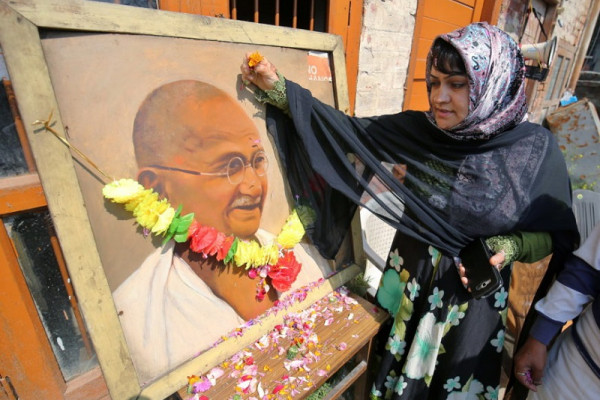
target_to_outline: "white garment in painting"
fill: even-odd
[[[114,291],[113,296],[130,353],[141,385],[165,373],[204,351],[224,335],[243,324],[244,321],[227,302],[216,296],[206,284],[198,277],[184,260],[174,253],[174,241],[170,242],[152,253],[137,270],[133,273]],[[326,261],[320,257],[314,248],[302,244],[295,247],[294,252],[298,261],[302,263],[302,269],[292,287],[293,290],[326,276],[330,270]],[[274,236],[265,231],[259,230],[256,235],[262,244],[272,241]]]

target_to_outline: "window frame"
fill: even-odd
[[[0,243],[1,275],[5,277],[3,281],[4,294],[1,299],[9,301],[0,308],[0,318],[4,321],[3,338],[0,350],[3,354],[0,368],[3,378],[7,376],[11,379],[11,385],[3,385],[5,391],[22,398],[35,397],[43,390],[47,398],[74,400],[80,398],[83,392],[88,399],[98,399],[108,396],[108,390],[99,367],[95,367],[91,370],[69,380],[65,381],[42,325],[25,279],[19,266],[18,256],[4,224],[4,217],[20,213],[47,210],[47,203],[23,124],[18,108],[11,81],[4,77],[3,83],[8,99],[19,140],[24,153],[29,172],[21,175],[0,178]],[[70,279],[57,237],[51,233],[50,241],[57,258],[57,262],[79,326],[87,346],[91,346],[87,338],[87,331],[80,313],[75,294],[70,284]],[[20,338],[17,351],[12,337]]]

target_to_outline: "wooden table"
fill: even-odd
[[[201,378],[196,387],[205,390],[194,395],[184,388],[177,393],[184,399],[206,399],[213,400],[262,398],[275,399],[302,399],[316,390],[344,365],[352,361],[353,369],[328,393],[327,398],[336,398],[354,383],[354,398],[361,399],[366,398],[368,393],[366,373],[372,339],[389,314],[365,300],[339,290],[333,292],[321,299],[304,311],[289,315],[282,324],[249,347],[240,352]],[[213,375],[223,375],[215,379]]]

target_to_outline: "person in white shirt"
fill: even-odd
[[[527,341],[515,356],[515,373],[518,380],[530,390],[528,399],[538,400],[553,399],[588,399],[597,398],[600,393],[600,225],[597,225],[583,244],[572,255],[546,296],[535,305],[538,315]],[[566,321],[577,320],[574,324],[559,334]],[[548,346],[558,333],[558,337],[548,351]]]

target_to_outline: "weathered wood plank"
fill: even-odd
[[[162,399],[185,385],[187,381],[186,376],[205,373],[214,366],[232,356],[241,349],[252,344],[267,332],[277,325],[282,323],[284,316],[288,313],[297,312],[308,307],[342,285],[356,275],[361,270],[356,264],[342,270],[309,293],[304,301],[297,303],[281,312],[263,318],[260,323],[247,329],[242,337],[226,341],[217,346],[206,351],[199,357],[185,364],[163,377],[160,381],[145,388],[142,395],[152,399]]]
[[[258,350],[256,346],[249,346],[246,350],[252,359],[251,363],[256,365],[260,374],[256,375],[265,393],[272,393],[276,386],[281,383],[285,392],[292,398],[304,398],[318,388],[356,354],[370,344],[371,340],[387,317],[386,313],[360,297],[352,296],[358,302],[349,308],[334,301],[340,299],[342,303],[345,296],[337,297],[332,295],[322,299],[310,309],[312,315],[316,315],[314,332],[318,338],[318,344],[311,350],[316,356],[315,361],[310,363],[304,368],[286,368],[286,354],[281,354],[281,349],[288,350],[294,343],[294,338],[303,337],[303,330],[309,329],[304,326],[292,327],[276,346],[272,341],[265,350]],[[233,377],[229,375],[235,363],[231,362],[227,367],[223,367],[225,373],[210,390],[202,393],[211,399],[227,399],[239,392],[240,377]],[[334,388],[333,392],[344,392],[366,369],[366,360],[357,360],[356,368]],[[185,399],[191,398],[184,388],[177,393]],[[257,394],[242,395],[244,399]],[[281,379],[288,375],[291,379]],[[295,359],[302,359],[301,355]]]

